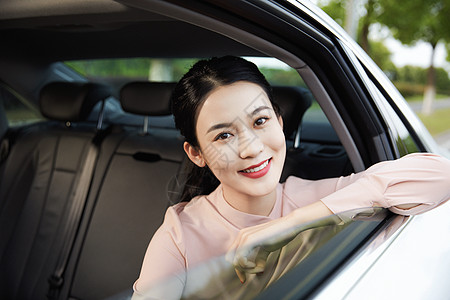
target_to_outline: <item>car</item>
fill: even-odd
[[[332,19],[310,2],[290,0],[207,0],[203,1],[155,0],[36,0],[34,1],[0,1],[0,139],[0,299],[130,299],[149,240],[161,223],[168,206],[176,203],[186,179],[183,167],[186,162],[182,147],[183,140],[175,128],[170,109],[170,95],[176,81],[197,59],[227,55],[241,56],[254,61],[271,81],[275,98],[281,107],[288,150],[282,181],[291,174],[312,180],[340,176],[362,171],[378,162],[395,159],[414,152],[430,152],[448,156],[437,144],[386,76],[362,50]],[[382,209],[354,213],[359,216],[344,226],[338,224],[304,233],[321,237],[314,247],[282,276],[265,289],[249,291],[245,297],[260,299],[444,299],[450,294],[447,278],[450,274],[450,207],[448,203],[429,212],[413,217],[399,216]],[[213,296],[226,297],[227,286]]]

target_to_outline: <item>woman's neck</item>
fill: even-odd
[[[256,196],[246,195],[239,192],[235,190],[222,186],[223,196],[226,202],[234,208],[242,212],[255,215],[268,216],[271,212],[275,204],[277,195],[277,190],[275,189],[270,193],[266,195],[262,196]]]

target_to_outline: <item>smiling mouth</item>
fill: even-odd
[[[254,178],[258,178],[264,176],[269,171],[271,163],[272,158],[271,158],[264,161],[257,165],[252,166],[246,169],[239,171],[239,173],[247,177]]]
[[[249,167],[249,168],[240,171],[238,172],[251,173],[257,172],[265,168],[269,163],[270,159],[267,160],[257,165]]]

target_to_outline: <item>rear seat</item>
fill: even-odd
[[[88,201],[90,210],[82,224],[83,236],[79,235],[75,250],[79,255],[72,257],[65,280],[71,283],[64,286],[62,296],[77,299],[104,299],[125,291],[125,295],[131,295],[131,288],[139,273],[141,264],[148,244],[153,234],[163,221],[165,211],[170,203],[168,192],[168,186],[179,172],[185,155],[182,148],[183,141],[175,129],[150,129],[146,134],[144,129],[124,128],[122,132],[111,133],[104,141],[96,172]],[[143,83],[135,82],[123,87],[120,100],[124,110],[131,113],[148,116],[170,115],[170,95],[174,85],[167,83]]]
[[[2,181],[0,187],[0,299],[44,299],[48,289],[48,279],[54,270],[63,246],[63,229],[68,219],[68,215],[81,173],[81,169],[91,143],[97,132],[96,124],[83,124],[92,108],[98,101],[103,100],[109,96],[109,91],[103,86],[94,84],[72,83],[51,83],[41,91],[40,106],[42,114],[53,121],[46,122],[27,127],[16,136],[15,142],[3,167]]]

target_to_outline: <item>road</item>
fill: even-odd
[[[446,108],[450,108],[450,98],[447,98],[443,99],[435,100],[433,103],[433,109],[439,109]],[[422,107],[422,101],[414,101],[412,102],[408,102],[409,106],[417,113],[421,111]]]

